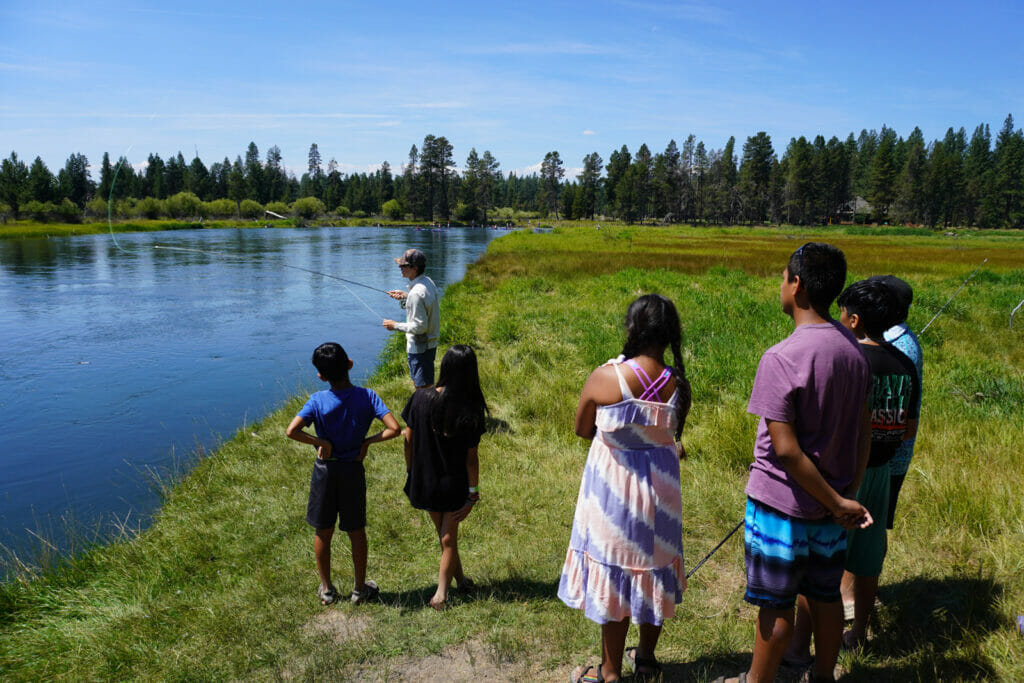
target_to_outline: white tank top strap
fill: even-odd
[[[613,366],[617,375],[620,389],[622,394],[622,400],[628,400],[634,398],[634,397],[625,379],[622,374],[621,367],[621,363],[614,363]]]

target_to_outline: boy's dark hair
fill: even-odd
[[[313,351],[312,363],[324,379],[329,382],[342,382],[348,378],[348,369],[349,358],[341,345],[333,342],[329,342],[320,345]]]
[[[868,337],[880,340],[894,317],[894,312],[898,305],[895,296],[890,288],[878,280],[867,279],[856,282],[847,287],[838,297],[838,305],[846,311],[847,315],[857,314]]]
[[[888,326],[889,327],[905,322],[909,313],[909,308],[913,300],[913,291],[911,287],[908,283],[901,279],[892,275],[881,275],[868,278],[868,280],[879,282],[891,290],[894,301],[893,317]]]
[[[823,243],[808,242],[793,253],[788,262],[788,279],[791,283],[798,275],[811,305],[819,314],[827,317],[830,306],[842,289],[845,282],[847,269],[845,257],[842,251],[831,245]]]

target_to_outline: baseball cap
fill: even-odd
[[[407,249],[402,256],[394,259],[396,264],[400,266],[405,266],[407,265],[419,268],[424,268],[426,264],[426,258],[424,253],[417,249]]]

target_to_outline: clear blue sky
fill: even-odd
[[[0,155],[16,151],[27,164],[38,154],[55,173],[73,151],[88,156],[96,180],[103,151],[141,165],[149,153],[196,155],[207,164],[242,154],[253,140],[263,159],[270,145],[280,146],[287,166],[299,175],[305,170],[309,144],[316,141],[325,162],[334,157],[343,171],[370,170],[386,159],[396,170],[427,134],[444,135],[453,143],[456,163],[462,165],[471,147],[492,152],[505,172],[537,166],[547,151],[558,150],[568,169],[580,166],[583,155],[596,151],[605,159],[624,143],[633,152],[644,142],[657,153],[673,138],[680,143],[691,133],[717,150],[734,134],[738,152],[748,136],[767,130],[780,157],[791,136],[839,136],[888,125],[905,138],[918,125],[928,141],[944,136],[946,129],[990,124],[994,136],[1009,112],[1024,124],[1024,2],[1012,1],[708,2],[675,3],[655,1],[435,2],[375,1],[289,2],[185,0],[170,2],[3,0],[0,11]]]

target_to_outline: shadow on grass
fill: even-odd
[[[877,617],[866,652],[851,661],[849,680],[859,681],[950,680],[988,680],[997,676],[985,651],[985,638],[992,631],[1013,628],[998,612],[997,605],[1003,593],[1003,586],[989,577],[957,577],[941,578],[919,577],[880,587],[879,597],[883,605],[877,612]]]
[[[998,677],[985,651],[985,637],[994,630],[1014,628],[996,610],[1004,587],[990,578],[966,578],[962,577],[916,578],[880,587],[881,606],[866,652],[855,655],[841,654],[840,662],[847,669],[842,681],[866,681],[993,680]],[[664,681],[696,681],[713,680],[719,676],[731,677],[749,668],[752,654],[747,651],[734,654],[707,655],[688,662],[662,661]],[[776,681],[798,681],[802,672],[781,667]]]
[[[507,421],[489,416],[485,417],[486,433],[497,434],[513,434],[511,427]]]
[[[543,582],[513,577],[492,582],[479,582],[471,590],[450,589],[448,596],[449,607],[478,601],[521,602],[539,599],[551,599],[557,594],[557,581]],[[412,610],[429,609],[426,604],[436,591],[436,583],[420,588],[403,591],[382,591],[380,597],[381,603],[403,610]]]

